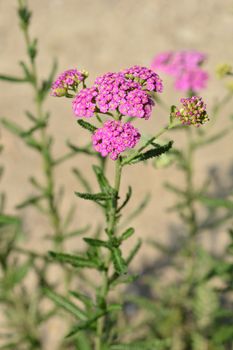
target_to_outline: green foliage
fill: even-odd
[[[116,273],[120,275],[128,273],[127,272],[127,265],[125,261],[122,256],[122,254],[119,248],[114,247],[111,249],[113,262]]]
[[[174,142],[170,141],[165,145],[154,144],[154,147],[143,153],[136,154],[133,158],[125,159],[123,162],[124,166],[126,164],[133,164],[150,159],[151,158],[158,157],[163,154],[167,152],[171,149],[173,143]]]
[[[112,195],[111,195],[104,193],[95,193],[97,194],[85,193],[75,192],[76,195],[81,198],[86,200],[90,200],[98,203],[100,201],[104,201],[108,200],[112,198]]]
[[[49,298],[58,306],[67,311],[78,319],[84,321],[87,319],[87,315],[86,314],[83,310],[73,303],[66,298],[53,291],[49,289],[44,289],[44,291],[45,295]]]
[[[97,129],[98,128],[93,125],[81,119],[76,122],[83,128],[91,132],[92,133],[94,133]]]
[[[97,269],[101,268],[101,266],[98,261],[93,258],[91,261],[89,258],[77,255],[73,255],[61,253],[58,253],[50,251],[49,254],[50,257],[54,260],[58,262],[65,263],[72,265],[73,267],[82,268],[93,268]]]

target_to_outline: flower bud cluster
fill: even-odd
[[[74,92],[76,92],[76,90],[80,82],[84,81],[87,76],[88,76],[88,72],[83,71],[83,72],[79,71],[76,69],[69,69],[60,74],[52,85],[51,90],[51,95],[57,97],[61,97],[66,95],[69,91]]]
[[[202,63],[206,60],[206,55],[200,52],[196,51],[184,51],[174,52],[170,51],[159,54],[155,57],[151,65],[152,69],[160,70],[169,75],[173,76],[175,79],[175,88],[180,91],[199,91],[205,88],[208,80],[208,73],[201,68]]]

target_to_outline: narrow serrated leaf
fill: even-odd
[[[122,254],[119,248],[114,247],[114,248],[111,249],[113,262],[116,273],[120,274],[118,275],[126,274],[127,272],[127,267],[126,263],[123,258],[122,255]]]
[[[98,128],[93,125],[81,119],[76,122],[83,128],[91,132],[92,133],[94,133],[97,129]]]
[[[108,200],[112,198],[112,195],[111,195],[104,193],[97,193],[93,194],[89,193],[85,193],[75,192],[76,195],[81,198],[86,200],[99,201]]]
[[[125,200],[124,201],[119,207],[117,210],[117,212],[119,212],[126,206],[130,199],[132,195],[132,187],[130,186],[129,185]]]
[[[94,171],[96,175],[97,180],[99,184],[101,191],[107,193],[111,187],[105,175],[104,174],[102,169],[98,166],[94,165],[93,168]]]
[[[62,263],[67,263],[75,267],[80,268],[94,268],[98,269],[99,267],[98,263],[97,262],[77,255],[73,255],[61,253],[51,252],[50,250],[49,255],[50,257],[55,260]]]
[[[157,157],[167,152],[171,149],[173,142],[171,141],[164,145],[158,145],[158,147],[154,148],[151,149],[141,154],[137,155],[132,159],[128,162],[127,163],[127,158],[123,164],[133,164],[138,163],[138,162],[147,160],[152,158]]]
[[[134,228],[131,227],[129,228],[120,236],[120,240],[122,241],[127,239],[134,234],[135,231]]]
[[[46,296],[52,300],[55,304],[64,309],[73,315],[77,318],[83,321],[87,320],[87,316],[85,312],[82,310],[76,305],[70,301],[66,298],[62,296],[47,288],[44,288],[44,292]]]
[[[93,247],[102,247],[109,248],[109,243],[105,241],[97,239],[87,238],[83,238],[84,241],[89,245]]]
[[[79,323],[77,326],[73,327],[69,333],[66,337],[67,338],[71,337],[76,334],[80,331],[82,330],[89,329],[92,324],[96,322],[100,317],[104,316],[107,312],[108,311],[102,311],[104,312],[100,312],[95,315],[90,319],[88,321]]]
[[[136,255],[140,248],[142,244],[142,241],[139,239],[138,241],[129,254],[129,255],[126,260],[127,265],[129,265],[133,259]]]

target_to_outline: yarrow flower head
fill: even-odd
[[[196,51],[183,51],[175,52],[169,51],[171,52],[165,52],[160,54],[155,57],[151,65],[151,68],[160,70],[167,74],[175,77],[175,89],[182,91],[198,91],[206,87],[206,84],[208,80],[208,73],[200,67],[202,63],[206,60],[206,55],[200,52]]]
[[[130,148],[134,148],[140,138],[140,134],[137,129],[133,127],[131,123],[128,122],[124,124],[122,122],[114,120],[109,120],[105,122],[103,127],[96,130],[92,137],[93,145],[94,149],[98,152],[105,158],[109,153],[112,160],[116,160],[122,152]]]
[[[147,119],[150,117],[154,103],[152,98],[148,91],[162,92],[162,82],[158,75],[152,71],[144,67],[135,66],[127,70],[116,73],[107,73],[95,79],[93,88],[81,90],[74,99],[73,108],[75,115],[82,117],[89,117],[93,116],[95,112],[106,113],[117,111],[123,115]],[[134,72],[135,76],[132,75]]]
[[[123,72],[127,78],[131,79],[139,83],[145,90],[157,92],[161,93],[163,90],[163,84],[161,79],[158,74],[157,74],[153,71],[150,69],[136,65],[128,69],[125,69]]]
[[[54,96],[58,97],[65,96],[69,91],[74,92],[75,92],[80,82],[84,81],[85,79],[88,75],[88,73],[84,71],[83,72],[79,71],[76,69],[69,69],[60,74],[52,85],[51,90],[51,95]]]
[[[206,105],[203,101],[201,97],[194,96],[190,98],[183,98],[180,100],[183,106],[181,109],[175,111],[175,117],[176,117],[185,125],[193,125],[197,127],[207,122],[209,119],[206,109]]]

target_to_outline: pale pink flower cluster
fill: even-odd
[[[205,88],[208,80],[208,73],[201,68],[202,63],[206,60],[206,55],[200,52],[196,51],[182,51],[174,52],[170,51],[168,52],[160,53],[152,60],[151,68],[156,70],[160,70],[169,75],[173,76],[175,79],[175,88],[178,90],[188,92],[196,92],[201,90]]]
[[[92,137],[93,145],[94,149],[98,152],[105,158],[109,153],[112,160],[116,160],[121,153],[130,148],[134,148],[140,138],[140,134],[137,129],[133,127],[131,123],[127,122],[128,123],[123,123],[120,121],[113,120],[109,120],[105,122],[103,127],[96,130]]]
[[[198,127],[207,122],[209,119],[206,109],[206,105],[203,101],[201,97],[195,96],[194,96],[190,98],[183,98],[179,101],[182,103],[182,108],[181,108],[175,112],[175,116],[185,125],[193,125],[197,127]]]

